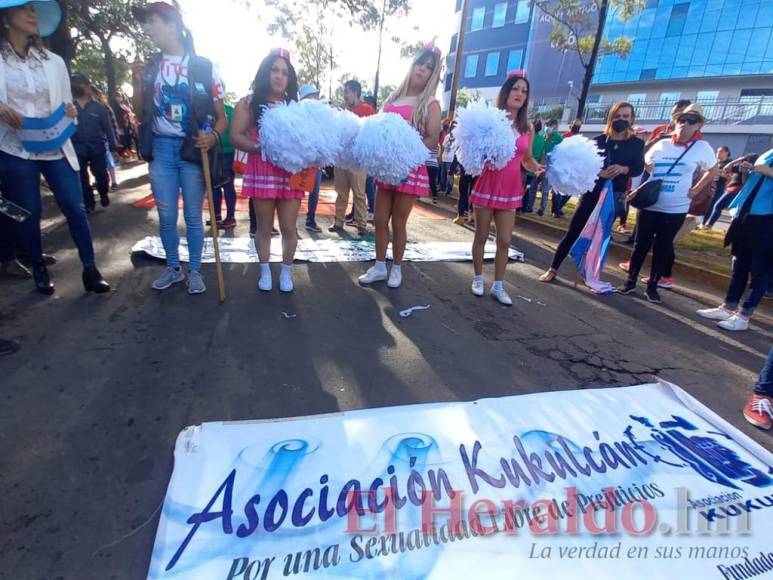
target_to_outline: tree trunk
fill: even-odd
[[[457,96],[459,88],[461,73],[465,40],[466,26],[466,22],[469,12],[470,4],[470,0],[463,0],[462,6],[461,23],[459,29],[457,40],[456,54],[450,98],[448,116],[454,118],[457,102]]]
[[[377,61],[377,68],[375,76],[373,95],[376,101],[376,107],[378,110],[379,104],[379,94],[380,72],[380,68],[382,56],[383,31],[386,13],[386,0],[384,0],[381,15],[379,34],[378,54]]]
[[[109,39],[98,37],[104,53],[104,62],[105,74],[107,85],[107,93],[108,97],[114,95],[117,89],[117,84],[115,62],[115,56],[110,46]]]
[[[67,8],[66,3],[60,3],[62,14],[62,19],[60,25],[52,36],[48,39],[47,43],[51,51],[63,58],[69,71],[71,61],[75,58],[75,45],[71,36],[67,16]]]
[[[577,117],[584,119],[586,103],[589,91],[594,73],[599,51],[600,45],[603,38],[606,19],[608,11],[609,0],[602,0],[599,8],[598,27],[596,33],[593,47],[588,65],[585,69],[585,73],[578,103]]]

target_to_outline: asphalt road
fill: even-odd
[[[141,237],[157,233],[155,211],[130,206],[149,190],[134,178],[109,209],[92,216],[100,267],[115,289],[104,297],[83,295],[77,259],[66,228],[51,214],[45,244],[60,260],[50,271],[58,289],[53,299],[34,294],[31,283],[0,281],[0,334],[22,340],[23,351],[0,361],[0,579],[141,579],[146,575],[160,507],[172,469],[172,451],[176,435],[186,426],[208,421],[278,418],[388,405],[467,400],[535,392],[640,384],[658,376],[678,384],[765,446],[773,447],[771,436],[746,425],[739,412],[773,340],[772,326],[758,323],[747,333],[729,335],[694,317],[700,302],[664,291],[665,304],[653,306],[640,297],[596,296],[566,281],[548,287],[536,281],[555,241],[516,227],[516,246],[526,254],[527,263],[511,266],[505,283],[516,302],[510,310],[470,294],[471,265],[451,263],[406,264],[403,289],[360,289],[355,280],[367,266],[359,263],[296,265],[296,292],[290,296],[257,294],[257,265],[226,267],[229,302],[218,305],[213,267],[204,268],[211,291],[202,296],[188,297],[182,285],[164,293],[152,293],[149,285],[162,269],[157,261],[129,256],[130,248]],[[471,231],[452,224],[441,210],[433,220],[429,206],[423,216],[415,215],[410,222],[411,240],[472,240]],[[431,304],[432,309],[403,320],[398,311],[417,304]],[[237,234],[246,235],[246,214],[240,213]],[[561,273],[571,280],[569,263]],[[282,311],[298,315],[285,320]],[[326,228],[331,218],[318,220]]]

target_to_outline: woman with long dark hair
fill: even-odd
[[[240,101],[235,110],[232,124],[231,141],[236,148],[249,153],[243,184],[242,195],[250,198],[257,218],[256,247],[260,262],[259,291],[269,292],[274,287],[270,264],[270,252],[272,229],[275,213],[278,217],[282,237],[283,261],[280,274],[279,287],[282,292],[293,292],[292,268],[297,244],[297,219],[304,192],[292,188],[290,180],[292,174],[262,158],[259,139],[259,129],[262,115],[265,107],[298,100],[298,82],[296,73],[291,63],[289,52],[283,49],[274,49],[260,64],[252,86],[252,94]]]
[[[141,114],[140,143],[142,157],[151,162],[149,167],[152,192],[156,202],[160,225],[160,235],[166,255],[167,269],[151,286],[156,290],[165,290],[187,278],[181,269],[178,250],[179,234],[177,229],[179,196],[182,190],[183,208],[190,261],[187,284],[189,294],[202,294],[206,289],[200,270],[204,239],[202,212],[205,193],[201,151],[211,151],[227,128],[227,122],[223,101],[225,95],[222,82],[210,61],[196,54],[192,37],[176,8],[163,1],[132,8],[135,18],[142,23],[146,33],[160,52],[153,55],[144,71],[142,86],[135,88]]]
[[[360,284],[366,285],[385,280],[390,288],[399,288],[402,283],[402,272],[401,267],[407,241],[407,222],[418,197],[430,196],[430,181],[425,164],[411,173],[402,185],[395,186],[378,182],[375,211],[376,263],[365,274],[359,277]],[[427,148],[434,151],[438,146],[441,129],[441,107],[435,96],[440,78],[441,54],[438,48],[430,44],[418,51],[402,84],[386,101],[383,111],[399,114],[419,132]],[[392,228],[393,267],[388,275],[386,266],[386,256],[389,243],[390,221]]]
[[[503,305],[511,306],[513,302],[503,287],[516,211],[523,206],[523,184],[521,166],[535,173],[542,172],[542,167],[534,161],[532,154],[533,129],[527,117],[530,86],[524,72],[519,71],[510,74],[500,90],[497,100],[497,107],[507,112],[512,122],[512,128],[516,138],[516,153],[512,160],[500,171],[487,166],[475,184],[470,201],[474,205],[476,230],[472,250],[475,277],[472,283],[472,293],[477,297],[485,294],[483,272],[484,251],[493,219],[496,229],[495,280],[490,294]]]
[[[46,49],[40,37],[54,33],[61,18],[61,11],[55,0],[32,2],[19,1],[16,6],[0,9],[0,188],[4,197],[29,211],[32,215],[20,225],[0,215],[0,227],[9,256],[0,256],[0,260],[15,267],[20,275],[30,275],[16,260],[15,245],[17,232],[30,257],[36,289],[42,294],[51,295],[55,290],[44,262],[40,227],[41,211],[40,176],[44,176],[66,218],[83,267],[82,281],[87,292],[106,293],[111,289],[97,270],[91,233],[82,198],[77,155],[69,138],[62,144],[51,145],[52,149],[43,150],[48,142],[39,143],[33,152],[22,141],[19,131],[25,118],[50,118],[64,103],[67,116],[74,118],[78,115],[72,99],[69,75],[63,60]]]
[[[596,145],[604,154],[605,161],[603,170],[599,174],[594,189],[581,197],[566,234],[559,244],[550,268],[539,277],[540,281],[549,283],[555,280],[558,270],[579,237],[599,201],[601,192],[607,180],[611,179],[618,206],[624,205],[628,180],[642,174],[644,169],[644,142],[635,135],[633,127],[635,120],[635,109],[629,102],[617,102],[610,108],[604,133],[595,138]]]

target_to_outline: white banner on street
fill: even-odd
[[[324,239],[318,240],[305,238],[299,239],[295,260],[320,263],[355,262],[365,262],[375,260],[375,242],[368,241]],[[406,247],[404,259],[410,262],[472,261],[471,242],[409,242]],[[223,263],[258,263],[259,261],[253,240],[249,238],[220,238],[221,259]],[[132,249],[132,253],[144,253],[154,258],[165,259],[166,255],[160,237],[149,236],[136,243]],[[214,263],[215,259],[212,238],[206,238],[202,258],[203,263]],[[271,245],[271,262],[282,262],[281,238],[273,238]],[[187,242],[183,237],[180,242],[179,252],[181,261],[189,262]],[[487,243],[485,250],[485,259],[489,260],[494,258],[496,250],[495,243]],[[511,260],[524,261],[524,254],[511,248],[508,253]],[[388,252],[388,260],[392,257],[390,244]]]
[[[177,439],[174,470],[162,511],[149,572],[150,579],[221,580],[308,578],[564,579],[679,578],[749,578],[773,569],[773,456],[680,389],[666,383],[634,387],[546,393],[476,401],[364,410],[308,418],[235,423],[208,423],[184,430]],[[699,533],[723,525],[727,533]]]

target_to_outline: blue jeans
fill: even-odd
[[[322,178],[323,169],[321,167],[317,172],[316,181],[313,190],[309,192],[308,205],[308,209],[306,221],[307,225],[316,225],[316,212],[318,204]]]
[[[773,396],[773,346],[769,353],[765,364],[761,372],[757,383],[755,387],[755,393],[761,395]]]
[[[764,248],[749,249],[745,248],[738,248],[733,259],[731,279],[724,304],[729,309],[735,309],[743,297],[748,285],[750,291],[746,299],[741,305],[741,312],[747,316],[751,316],[762,300],[768,288],[771,264],[768,251]]]
[[[563,215],[563,209],[567,202],[570,200],[571,196],[561,194],[555,191],[553,193],[553,199],[552,210],[554,215]]]
[[[527,212],[532,212],[534,206],[539,185],[541,180],[541,176],[533,175],[529,175],[527,178],[528,185],[526,190],[526,194],[523,201],[523,210]]]
[[[32,215],[22,223],[17,223],[4,216],[0,216],[0,227],[9,233],[4,243],[10,245],[6,252],[15,259],[16,232],[28,252],[33,265],[43,265],[43,256],[40,224],[42,208],[40,184],[40,174],[45,177],[63,214],[67,220],[71,236],[78,250],[80,259],[84,267],[95,266],[95,258],[90,228],[83,201],[79,174],[73,169],[65,158],[52,161],[41,161],[27,160],[0,152],[0,190],[5,198],[28,210]]]
[[[226,210],[226,218],[231,219],[235,217],[236,193],[234,181],[233,166],[235,155],[235,151],[221,154],[221,161],[223,165],[223,171],[224,175],[228,176],[228,180],[222,187],[214,188],[213,195],[213,200],[216,218],[220,219],[222,215],[222,199],[225,198]]]
[[[550,186],[549,181],[546,174],[543,174],[541,186],[542,195],[541,196],[540,208],[539,210],[542,214],[546,211],[550,194]],[[536,193],[535,195],[535,202],[536,200]]]
[[[375,209],[376,186],[374,177],[368,176],[366,179],[366,193],[368,209],[368,213],[374,213]]]
[[[179,234],[177,229],[178,213],[178,202],[181,189],[184,203],[184,215],[190,260],[190,271],[200,271],[204,237],[202,213],[205,193],[205,185],[202,169],[199,165],[181,159],[180,154],[183,138],[154,136],[153,160],[150,164],[150,175],[151,187],[157,206],[160,225],[160,235],[167,258],[167,265],[177,269],[180,265],[178,248],[179,244]]]

